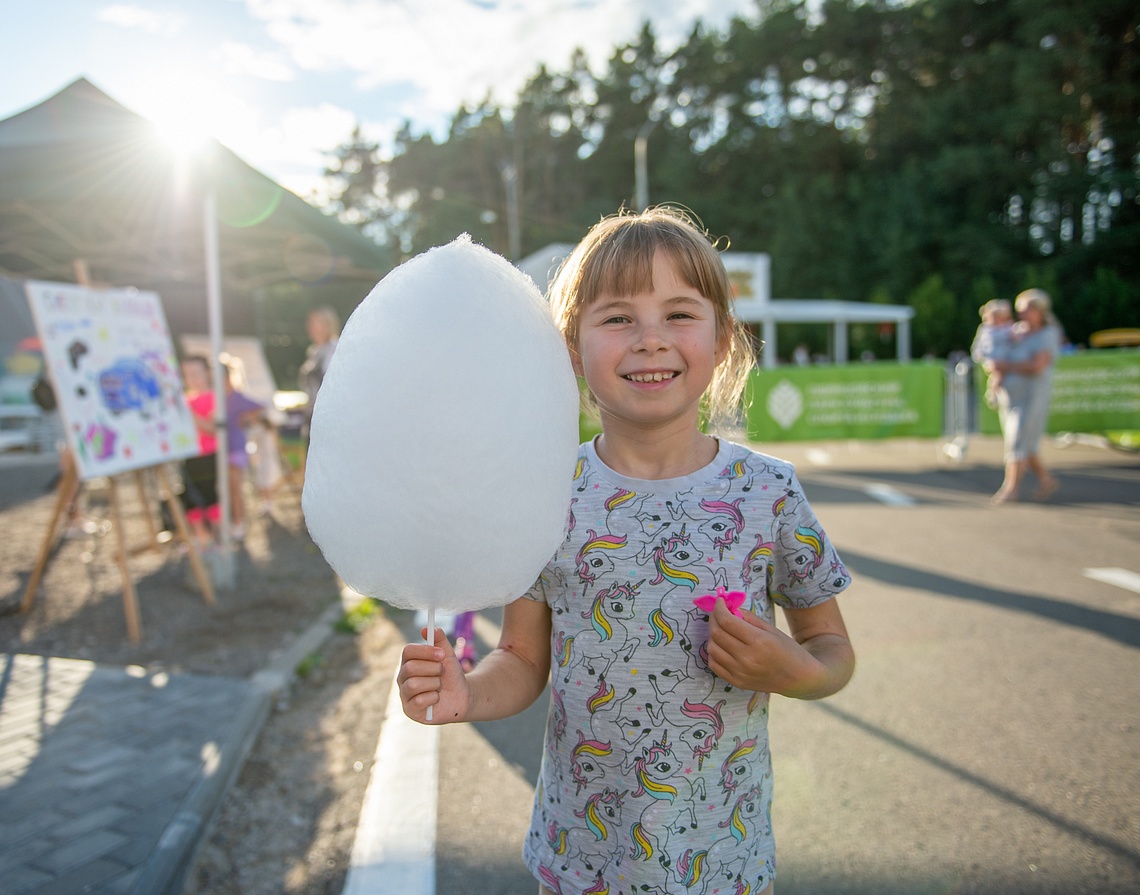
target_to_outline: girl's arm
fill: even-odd
[[[751,612],[744,611],[742,619],[734,616],[723,601],[718,601],[710,620],[710,633],[708,646],[709,666],[717,675],[729,683],[744,689],[773,693],[799,699],[818,699],[831,695],[844,687],[854,671],[854,654],[836,599],[805,609],[784,608],[791,637]]]
[[[473,671],[465,675],[451,645],[439,628],[435,631],[434,645],[419,643],[405,646],[397,679],[405,714],[418,722],[439,724],[466,721],[496,720],[516,714],[531,705],[542,692],[549,677],[551,616],[549,607],[544,603],[520,598],[504,608],[502,633],[497,648],[481,660]],[[434,707],[432,722],[425,721],[428,706]]]

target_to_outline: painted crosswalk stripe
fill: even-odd
[[[1140,593],[1140,574],[1126,569],[1114,567],[1106,567],[1104,568],[1088,568],[1084,570],[1084,575],[1089,578],[1113,585],[1133,592]]]
[[[864,493],[882,503],[893,506],[912,506],[917,504],[916,500],[891,486],[883,483],[874,483],[864,487]]]
[[[439,727],[421,725],[407,718],[403,713],[397,684],[394,679],[355,838],[350,865],[343,891],[344,895],[434,895],[438,776]]]

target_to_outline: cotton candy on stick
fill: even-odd
[[[384,278],[348,319],[314,406],[302,504],[309,531],[334,570],[355,590],[403,608],[428,610],[428,642],[432,642],[436,608],[460,612],[508,603],[529,589],[564,537],[578,438],[578,391],[567,350],[546,303],[531,280],[499,256],[463,237],[407,261]]]

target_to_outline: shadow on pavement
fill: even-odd
[[[1017,793],[951,762],[884,729],[826,702],[814,702],[811,706],[868,734],[895,749],[906,753],[1002,800],[1045,821],[1055,827],[1071,835],[1083,839],[1099,848],[1117,855],[1140,866],[1140,853],[1079,824],[1064,818],[1036,804]]]
[[[842,553],[844,561],[853,572],[893,585],[923,589],[944,596],[975,601],[1002,608],[1031,614],[1092,632],[1132,647],[1140,647],[1140,619],[1052,599],[997,589],[915,567],[887,561],[846,550]]]

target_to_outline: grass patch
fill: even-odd
[[[382,611],[376,601],[370,598],[364,598],[351,609],[344,613],[334,626],[335,630],[340,633],[359,634],[376,621],[382,615]]]
[[[319,667],[324,664],[325,660],[323,656],[318,652],[312,652],[299,662],[295,670],[297,677],[304,679]]]

